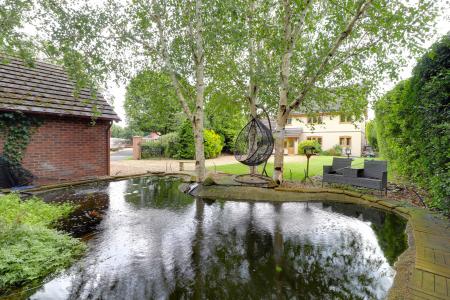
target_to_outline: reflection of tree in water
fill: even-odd
[[[180,181],[176,179],[166,179],[162,180],[156,177],[142,177],[138,178],[134,178],[128,181],[125,197],[126,201],[141,208],[145,207],[158,208],[169,208],[171,209],[180,208],[192,203],[193,201],[192,197],[181,192],[180,192],[178,188]]]
[[[407,247],[407,238],[405,233],[406,221],[393,214],[370,207],[353,205],[344,203],[326,203],[323,208],[330,207],[335,212],[337,212],[357,218],[361,218],[362,220],[371,222],[371,226],[377,237],[380,247],[391,266],[394,264],[397,258]]]
[[[302,240],[294,238],[284,239],[279,225],[275,224],[275,229],[273,234],[265,230],[258,230],[254,227],[251,206],[245,234],[234,228],[226,232],[220,230],[221,226],[216,226],[216,234],[221,238],[215,239],[211,242],[206,239],[197,242],[193,255],[194,266],[196,270],[195,281],[185,286],[179,285],[172,297],[177,298],[183,295],[194,295],[198,298],[219,299],[235,299],[244,297],[253,298],[281,298],[324,299],[328,298],[355,299],[375,299],[380,297],[380,287],[377,281],[385,274],[379,272],[384,260],[375,254],[376,250],[364,244],[361,234],[354,232],[343,233],[333,245],[322,246],[311,243],[307,240]],[[201,233],[197,238],[205,238]],[[381,290],[382,295],[387,291]],[[202,247],[197,246],[202,243]]]
[[[385,215],[384,222],[381,224],[377,224],[373,223],[371,227],[374,231],[377,237],[380,246],[383,251],[385,256],[390,264],[390,266],[394,264],[398,256],[406,250],[407,246],[407,238],[405,232],[406,222],[402,219],[398,217],[391,213]]]
[[[192,198],[178,191],[177,184],[152,178],[137,178],[123,186],[126,191],[125,202],[111,201],[111,206],[122,209],[105,220],[110,235],[103,240],[105,249],[92,247],[100,253],[92,253],[87,260],[73,268],[70,273],[70,299],[151,299],[160,298],[183,299],[243,299],[289,298],[312,299],[373,299],[385,297],[392,276],[372,233],[370,238],[363,236],[367,231],[356,229],[359,225],[346,227],[342,224],[360,221],[328,212],[317,205],[303,208],[301,203],[290,207],[279,204],[246,203],[230,202],[207,205],[198,198],[192,206]],[[139,242],[136,253],[125,248],[126,255],[122,261],[110,260],[106,247],[117,244],[107,242],[109,238],[116,238],[121,234],[130,235],[134,238],[115,241]],[[372,225],[380,240],[384,239],[387,243],[396,236],[389,229],[398,225],[397,220],[368,214],[373,220]],[[360,219],[360,208],[340,207],[333,206],[331,210],[338,210]],[[313,227],[326,234],[323,240],[308,235],[306,231]],[[329,218],[336,222],[331,234],[322,224]],[[292,228],[295,222],[307,222],[309,216],[313,224]],[[125,223],[127,230],[121,231],[114,228],[123,226],[115,220],[131,220]],[[294,218],[286,214],[287,210],[294,213]],[[362,219],[368,220],[364,211]],[[305,217],[297,219],[297,213]],[[367,224],[361,223],[371,232]]]

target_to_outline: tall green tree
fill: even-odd
[[[379,80],[388,75],[393,78],[408,58],[407,53],[414,55],[421,51],[420,45],[424,35],[430,32],[432,21],[436,14],[436,1],[428,0],[411,3],[400,0],[303,0],[299,1],[283,0],[278,1],[268,0],[211,1],[191,0],[149,1],[139,0],[128,2],[110,0],[106,2],[37,0],[29,14],[37,27],[43,51],[64,65],[78,84],[95,88],[113,73],[117,79],[130,78],[133,73],[144,68],[165,72],[170,77],[172,86],[183,112],[191,122],[195,133],[198,179],[202,178],[205,171],[202,138],[205,105],[213,95],[226,95],[230,102],[246,108],[242,98],[249,99],[251,113],[256,102],[273,103],[277,114],[274,180],[282,182],[284,129],[289,114],[300,107],[323,107],[335,102],[341,102],[341,107],[348,113],[359,116],[365,109],[367,95],[374,90]],[[234,95],[246,95],[238,98]]]
[[[433,20],[436,14],[436,1],[427,0],[414,4],[398,0],[392,1],[380,0],[328,1],[305,0],[301,1],[281,0],[274,16],[274,24],[278,28],[280,61],[280,90],[275,137],[274,181],[282,182],[284,150],[284,131],[289,114],[302,106],[307,108],[311,103],[320,108],[337,102],[341,102],[341,109],[358,117],[362,115],[366,108],[366,96],[376,88],[378,82],[388,74],[392,79],[408,58],[405,53],[415,54],[420,53],[424,34],[430,32]],[[334,91],[341,91],[337,95]]]
[[[181,124],[184,117],[180,115],[181,107],[178,100],[172,85],[171,79],[167,74],[150,70],[144,70],[134,77],[129,83],[126,89],[126,93],[124,106],[128,122],[133,124],[143,131],[150,132],[154,131],[164,134],[171,132],[176,131]]]

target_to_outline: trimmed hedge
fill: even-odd
[[[158,140],[146,142],[141,145],[141,158],[145,159],[159,157],[165,157],[170,158],[176,156],[176,145],[178,141],[178,135],[175,131],[174,133],[170,133],[165,135],[160,136]]]
[[[303,155],[304,155],[304,147],[308,146],[312,146],[315,147],[316,152],[318,153],[322,151],[321,146],[317,141],[313,140],[305,140],[298,143],[298,154]]]
[[[414,182],[430,192],[430,196],[427,202],[430,206],[450,212],[450,158],[450,117],[449,110],[450,88],[450,34],[446,34],[443,38],[432,46],[428,53],[419,60],[410,79],[402,82],[376,102],[375,109],[378,146],[382,156],[388,159],[394,169],[402,176]]]
[[[342,147],[340,145],[336,145],[331,148],[327,150],[322,151],[320,154],[320,155],[329,156],[341,156],[342,154]]]

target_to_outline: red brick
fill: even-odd
[[[74,180],[89,176],[98,176],[109,175],[109,134],[108,130],[110,121],[98,120],[94,126],[90,125],[90,119],[46,116],[43,116],[45,122],[34,133],[25,153],[22,165],[38,177],[36,183],[44,183],[57,182],[61,180]],[[0,136],[0,153],[3,152],[4,137]]]

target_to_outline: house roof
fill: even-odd
[[[69,79],[67,74],[62,67],[39,61],[34,61],[34,67],[29,67],[21,60],[17,58],[0,56],[0,111],[19,111],[33,113],[49,114],[62,116],[89,117],[93,117],[96,111],[96,118],[101,119],[120,121],[120,119],[113,109],[106,101],[101,93],[97,93],[97,96],[93,98],[89,89],[82,89],[77,97],[74,96],[75,83]]]

